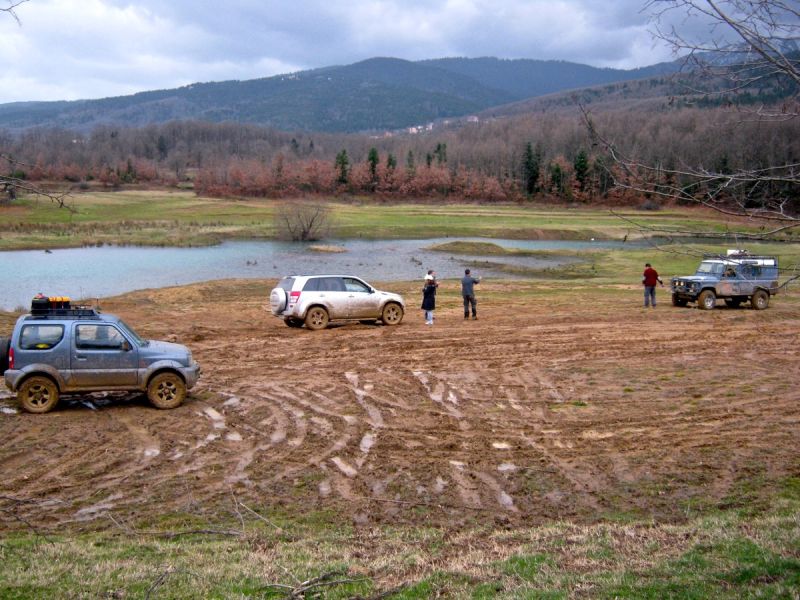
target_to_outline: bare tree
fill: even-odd
[[[800,115],[800,8],[795,1],[770,0],[649,0],[644,8],[651,13],[655,37],[670,44],[676,53],[683,56],[685,65],[693,70],[695,78],[723,81],[715,93],[696,89],[690,92],[705,94],[726,94],[733,100],[742,91],[757,92],[768,84],[781,87],[788,98],[776,106],[761,106],[741,118],[750,120],[754,118],[768,126],[776,126]],[[758,220],[763,226],[760,238],[769,238],[800,226],[800,163],[795,160],[779,164],[754,164],[736,169],[714,168],[698,164],[669,168],[656,164],[649,164],[619,147],[596,127],[590,113],[581,105],[583,116],[594,142],[605,148],[621,172],[615,179],[616,186],[689,203],[699,203],[725,214]],[[678,26],[669,24],[679,15]]]
[[[274,220],[278,237],[295,241],[312,241],[319,240],[327,234],[330,226],[330,208],[325,204],[303,201],[291,201],[281,205],[276,209]]]

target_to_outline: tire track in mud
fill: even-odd
[[[316,332],[290,329],[234,299],[230,308],[240,316],[234,324],[200,304],[163,316],[179,340],[196,332],[190,321],[207,323],[204,340],[189,344],[204,367],[203,378],[182,408],[160,412],[135,403],[112,402],[92,411],[74,403],[43,418],[0,411],[0,462],[8,495],[53,502],[48,512],[36,505],[22,507],[21,515],[57,520],[96,519],[109,512],[130,515],[178,510],[204,515],[230,502],[231,494],[262,507],[283,506],[295,511],[330,509],[359,524],[372,520],[459,524],[478,514],[527,523],[556,518],[592,520],[625,510],[655,518],[682,518],[681,501],[697,495],[722,501],[754,472],[766,485],[800,469],[795,449],[800,445],[800,392],[788,384],[800,373],[794,354],[800,317],[796,309],[713,313],[663,309],[647,313],[602,298],[591,304],[524,305],[505,299],[484,301],[481,321],[465,323],[444,308],[434,328],[407,321],[397,328],[352,325]],[[147,322],[151,304],[120,306],[129,322]],[[741,390],[741,348],[749,348],[750,387]],[[685,343],[687,329],[714,348],[713,355]],[[654,328],[659,333],[644,340],[640,332]],[[279,360],[266,349],[281,347]],[[3,407],[13,408],[13,400],[2,398]]]

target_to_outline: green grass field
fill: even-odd
[[[462,598],[684,598],[689,599],[796,598],[800,583],[800,480],[792,478],[769,512],[755,517],[744,512],[718,512],[675,525],[640,522],[579,526],[564,522],[528,528],[476,527],[455,532],[421,527],[355,529],[327,524],[324,515],[290,519],[239,509],[242,518],[208,523],[176,519],[145,530],[111,523],[106,531],[65,536],[33,532],[5,535],[0,543],[0,594],[5,599],[52,598],[389,598],[393,599]]]
[[[59,209],[46,200],[30,198],[0,208],[0,250],[66,247],[105,244],[122,244],[164,246],[210,245],[228,239],[274,238],[279,233],[273,220],[278,201],[198,198],[190,191],[120,191],[76,194],[70,202],[72,210]],[[521,239],[634,239],[649,228],[665,231],[700,231],[720,233],[732,229],[755,231],[756,225],[722,220],[718,214],[703,210],[682,208],[657,211],[611,210],[591,207],[567,208],[530,205],[397,204],[330,200],[330,238],[368,238],[487,237]]]

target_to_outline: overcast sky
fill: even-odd
[[[642,12],[646,0],[224,0],[28,0],[16,8],[19,23],[7,13],[0,13],[0,53],[4,66],[0,73],[0,103],[31,100],[69,100],[124,95],[147,90],[172,88],[196,82],[252,79],[319,67],[348,64],[376,56],[394,57],[412,60],[458,56],[545,59],[558,59],[605,67],[630,68],[673,59],[669,50],[656,44],[648,30],[648,15]],[[9,0],[0,0],[0,9],[8,6]]]

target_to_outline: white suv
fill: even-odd
[[[288,276],[281,279],[270,294],[270,308],[273,315],[283,317],[286,324],[290,327],[302,327],[304,323],[307,328],[316,330],[325,328],[331,320],[359,320],[368,321],[381,320],[384,324],[392,326],[401,323],[404,313],[404,300],[400,295],[377,290],[359,278],[352,276],[325,275],[313,276]]]

